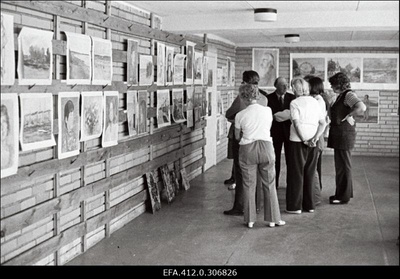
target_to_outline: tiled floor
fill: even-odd
[[[161,210],[154,215],[146,212],[81,255],[71,261],[67,265],[399,265],[399,247],[396,243],[399,235],[399,158],[363,157],[353,157],[354,198],[348,205],[330,205],[327,198],[334,193],[334,165],[332,156],[323,156],[323,201],[313,214],[290,215],[284,212],[285,206],[285,168],[283,168],[278,196],[283,219],[287,224],[282,227],[268,228],[263,220],[262,213],[258,215],[258,221],[251,230],[244,225],[243,217],[222,215],[223,211],[231,208],[234,195],[222,182],[230,176],[232,160],[225,160],[191,181],[191,188],[186,192],[181,192],[171,205],[163,204]]]

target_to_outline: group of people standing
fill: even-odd
[[[228,158],[234,159],[232,174],[235,185],[235,198],[232,210],[223,211],[227,215],[244,216],[244,221],[250,229],[256,221],[256,214],[260,211],[262,192],[264,203],[264,219],[269,227],[281,226],[286,224],[281,218],[277,194],[281,165],[281,152],[284,147],[287,171],[286,184],[286,212],[291,214],[312,213],[320,202],[320,192],[322,188],[321,169],[321,157],[327,129],[329,128],[328,142],[327,146],[334,149],[334,155],[336,179],[336,192],[329,199],[330,204],[346,204],[353,196],[351,165],[351,151],[354,146],[356,133],[353,115],[360,114],[367,108],[351,89],[349,77],[342,73],[338,73],[328,79],[332,89],[338,96],[331,104],[324,96],[324,85],[320,78],[311,76],[304,78],[296,77],[291,82],[293,94],[288,92],[289,84],[285,78],[279,77],[274,82],[275,91],[269,94],[258,88],[259,76],[256,71],[245,71],[238,95],[224,116],[232,123],[228,136]]]

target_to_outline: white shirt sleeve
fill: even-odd
[[[292,120],[298,120],[300,117],[300,115],[298,107],[296,103],[296,102],[291,101],[293,102],[290,103],[290,116]]]

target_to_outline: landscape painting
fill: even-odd
[[[85,141],[98,138],[102,135],[103,119],[103,109],[104,105],[103,100],[103,92],[92,91],[94,92],[81,92],[81,96],[82,100],[81,105],[81,136],[80,141]]]
[[[67,40],[67,44],[66,57],[67,67],[66,80],[67,84],[90,84],[92,75],[91,74],[92,70],[91,55],[91,39],[89,36],[70,32],[65,32]]]
[[[15,81],[15,60],[14,39],[14,17],[11,15],[1,13],[1,85],[13,85]]]
[[[170,109],[170,102],[169,89],[166,89],[162,90],[157,90],[157,127],[159,128],[163,127],[168,126],[171,124],[170,115],[171,114]]]
[[[176,85],[182,85],[184,81],[184,64],[186,55],[180,54],[176,54],[174,58],[174,63],[173,76],[173,84]]]
[[[363,58],[363,83],[371,83],[394,84],[398,84],[398,58],[373,58]]]
[[[154,74],[153,57],[150,55],[140,55],[139,70],[139,85],[144,86],[148,86],[153,84],[154,78]]]
[[[113,74],[112,51],[112,44],[110,40],[103,39],[94,37],[91,37],[92,41],[92,67],[93,71],[92,78],[92,84],[97,85],[107,85],[107,84],[111,85],[112,81]]]
[[[355,57],[352,55],[336,57],[327,57],[327,75],[328,79],[335,74],[339,72],[346,74],[352,83],[360,83],[361,73],[361,57]]]
[[[160,191],[159,191],[157,183],[154,176],[154,172],[152,171],[145,174],[146,182],[147,185],[150,198],[151,205],[152,211],[153,214],[161,209]]]
[[[19,85],[30,85],[34,84],[39,85],[51,85],[52,81],[53,65],[53,48],[52,46],[53,32],[36,29],[27,27],[23,27],[18,36],[18,51],[19,55],[18,64],[18,71]]]
[[[127,94],[127,116],[128,126],[129,136],[133,136],[137,135],[138,131],[137,132],[138,124],[138,106],[137,95],[137,91],[133,90],[129,91],[128,89]]]
[[[148,99],[146,90],[140,90],[138,93],[138,117],[137,124],[138,122],[137,130],[139,135],[143,133],[146,133],[147,129],[147,99]]]
[[[18,167],[19,145],[18,143],[19,139],[18,137],[19,133],[19,113],[18,94],[1,94],[1,178],[9,176],[17,173]]]
[[[325,78],[325,58],[321,57],[296,57],[293,53],[291,56],[291,74],[292,72],[291,78],[298,77],[304,78],[305,77],[310,75],[315,76],[321,78],[324,82]]]
[[[56,144],[53,133],[53,95],[50,93],[20,93],[21,119],[21,123],[20,140],[22,151],[24,151],[42,148],[54,146]]]
[[[80,96],[80,92],[59,92],[58,97],[58,143],[57,147],[58,153],[58,158],[61,159],[77,155],[79,154],[80,144],[79,140],[80,122],[79,114]]]
[[[173,108],[172,117],[174,122],[177,123],[183,122],[186,121],[183,110],[183,89],[181,88],[174,88],[172,91]]]
[[[129,39],[127,41],[127,84],[130,86],[139,84],[138,83],[138,41]]]

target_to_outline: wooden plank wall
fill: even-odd
[[[12,94],[24,92],[50,92],[54,95],[55,119],[57,114],[57,93],[63,91],[92,91],[115,90],[119,91],[119,141],[117,146],[101,148],[101,138],[87,141],[81,144],[81,153],[77,156],[60,160],[55,157],[56,146],[32,151],[20,152],[18,174],[1,179],[1,265],[62,265],[88,249],[144,212],[149,208],[148,191],[142,176],[148,171],[153,170],[164,164],[168,164],[170,168],[174,165],[179,169],[185,168],[190,180],[201,173],[205,159],[203,149],[206,142],[204,131],[206,121],[202,120],[198,129],[187,128],[185,124],[175,124],[157,130],[154,119],[155,115],[154,103],[157,86],[142,87],[133,87],[128,90],[147,90],[149,94],[148,103],[148,133],[138,137],[129,137],[126,116],[126,57],[127,39],[137,39],[139,43],[139,53],[153,55],[152,47],[155,41],[160,41],[175,48],[175,53],[181,53],[181,47],[186,44],[186,37],[151,28],[151,15],[113,1],[1,1],[1,12],[13,15],[15,40],[22,27],[27,26],[56,32],[53,42],[55,66],[53,83],[49,86],[21,86],[17,85],[0,87],[2,94]],[[105,87],[92,85],[67,86],[62,80],[66,79],[65,35],[63,31],[81,33],[97,37],[111,39],[113,51],[113,82]],[[196,42],[199,49],[206,50],[206,43]],[[161,88],[173,89],[171,86],[163,86]],[[186,85],[176,86],[186,89]],[[55,127],[55,137],[59,130]],[[160,186],[160,179],[156,176]]]

